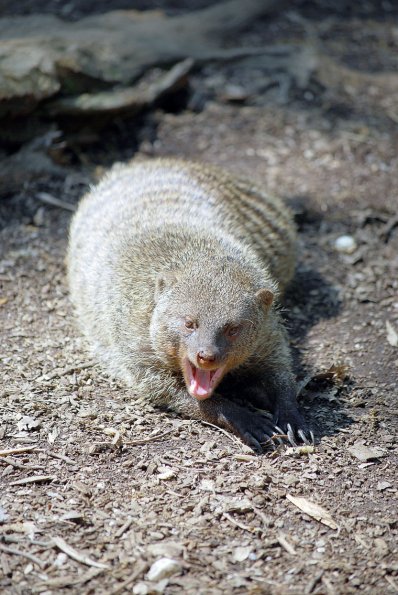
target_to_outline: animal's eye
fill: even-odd
[[[227,328],[227,333],[226,331],[227,336],[232,337],[237,336],[241,328],[239,325],[232,325]]]
[[[197,326],[194,320],[190,319],[191,318],[186,318],[184,322],[185,328],[189,330],[195,330]]]

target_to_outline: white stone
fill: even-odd
[[[355,239],[351,236],[347,235],[344,235],[337,238],[334,245],[336,250],[339,252],[347,254],[352,254],[356,250],[357,246]]]
[[[176,574],[180,572],[182,568],[180,564],[175,560],[168,558],[161,558],[154,563],[147,574],[146,578],[151,581],[158,581]]]
[[[143,582],[138,582],[133,588],[133,594],[136,595],[148,595],[149,591],[149,589],[147,585]]]

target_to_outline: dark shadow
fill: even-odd
[[[342,428],[350,426],[353,420],[342,411],[342,404],[339,399],[339,394],[345,390],[350,381],[336,385],[331,378],[316,378],[321,370],[310,369],[303,361],[302,347],[306,337],[312,327],[324,319],[332,319],[340,313],[342,304],[338,290],[322,276],[316,268],[300,262],[299,254],[295,275],[288,287],[282,303],[282,314],[291,338],[291,345],[298,382],[298,386],[310,379],[301,392],[299,401],[305,415],[318,439],[322,436],[335,434]],[[321,234],[322,214],[306,206],[306,199],[301,197],[288,201],[295,212],[295,217],[301,241],[305,242],[306,236],[310,235],[313,240],[315,234]]]

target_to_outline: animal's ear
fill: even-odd
[[[274,299],[274,295],[273,292],[268,289],[262,288],[264,289],[260,289],[256,294],[256,297],[259,302],[267,313],[268,309],[269,310],[272,304]]]
[[[176,275],[172,272],[167,272],[158,276],[155,283],[155,291],[154,293],[155,303],[157,302],[164,291],[166,289],[174,284],[176,280]]]

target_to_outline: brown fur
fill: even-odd
[[[71,225],[68,260],[71,294],[80,325],[92,350],[111,374],[123,379],[139,395],[191,417],[203,418],[233,430],[250,444],[256,446],[272,433],[267,423],[246,415],[227,398],[229,393],[243,382],[238,397],[271,410],[276,423],[297,431],[306,424],[290,419],[296,416],[294,381],[286,337],[277,309],[271,304],[273,296],[281,293],[294,272],[295,232],[290,213],[280,200],[269,196],[247,181],[237,179],[214,167],[172,159],[155,160],[115,167],[82,201]],[[188,394],[184,376],[183,363],[186,357],[204,370],[225,366],[224,375],[214,394],[203,402]],[[194,329],[186,329],[186,316],[193,320]],[[230,326],[240,329],[236,336],[228,336]],[[211,353],[210,364],[198,355]],[[284,410],[294,411],[288,420]],[[248,389],[246,379],[252,379]]]

